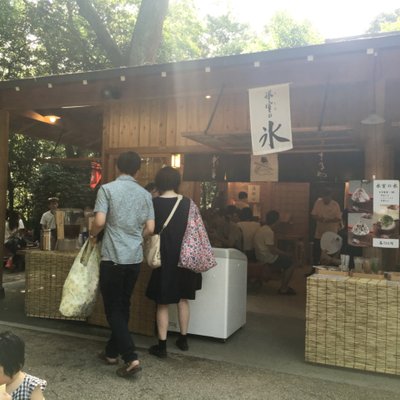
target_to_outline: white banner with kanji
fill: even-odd
[[[290,110],[290,99],[289,84],[281,84],[267,87],[249,89],[250,122],[251,126],[252,149],[253,155],[261,155],[279,152],[289,150],[293,148]]]

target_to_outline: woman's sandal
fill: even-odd
[[[98,358],[102,361],[107,365],[117,365],[119,362],[117,358],[114,359],[114,358],[107,357],[104,351],[102,351],[97,354]]]
[[[116,372],[118,376],[127,378],[135,375],[142,369],[140,365],[141,364],[137,364],[130,369],[128,369],[131,365],[132,362],[127,362],[129,363],[125,363],[123,367],[118,368]]]

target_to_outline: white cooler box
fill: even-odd
[[[205,336],[226,339],[246,323],[247,278],[247,259],[246,255],[235,249],[227,249],[213,248],[217,263],[217,266],[203,274],[202,289],[196,292],[196,300],[190,300],[190,319],[188,333]],[[179,332],[179,325],[176,304],[169,305],[169,330],[175,332]]]

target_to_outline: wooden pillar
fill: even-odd
[[[0,239],[2,244],[4,242],[5,229],[6,207],[7,207],[6,200],[8,173],[8,150],[9,128],[9,112],[0,109]],[[0,245],[0,298],[4,297],[3,278],[3,268],[4,246]]]
[[[387,125],[383,123],[375,125],[362,125],[360,133],[364,140],[365,157],[364,178],[369,180],[376,179],[394,179],[394,152],[393,147],[387,142]],[[364,257],[379,257],[383,269],[388,269],[394,265],[396,256],[397,249],[368,248],[363,251]],[[385,100],[385,82],[382,80],[375,83],[376,97],[375,101],[376,105],[376,113],[384,118]]]

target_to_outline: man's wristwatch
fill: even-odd
[[[92,238],[96,238],[97,235],[89,234],[89,238],[94,239]]]

